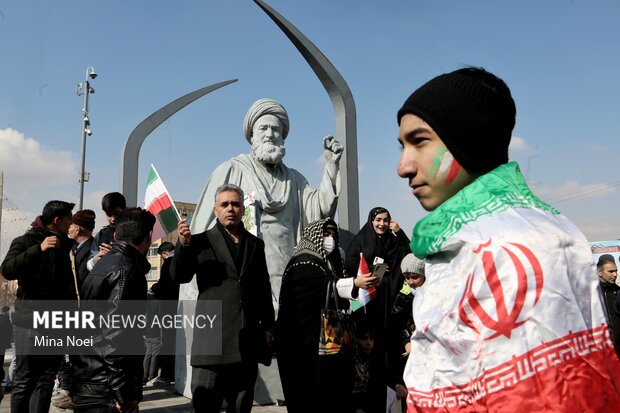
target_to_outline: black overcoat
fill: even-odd
[[[195,273],[198,292],[198,308],[201,300],[222,300],[222,354],[206,355],[197,347],[213,339],[211,329],[194,329],[193,336],[191,366],[201,366],[237,363],[242,361],[255,362],[264,354],[264,330],[273,330],[274,320],[274,313],[271,296],[271,289],[265,256],[263,241],[243,229],[242,239],[245,245],[242,263],[238,269],[224,238],[223,234],[216,224],[212,229],[192,236],[188,247],[178,244],[170,269],[171,278],[176,282],[183,283],[191,282]]]

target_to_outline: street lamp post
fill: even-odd
[[[90,80],[94,80],[97,76],[94,67],[88,67],[86,70],[85,83],[79,82],[77,88],[77,92],[78,96],[84,95],[84,102],[82,111],[83,115],[82,130],[81,162],[81,166],[79,180],[79,199],[78,210],[82,210],[83,208],[84,182],[88,182],[89,178],[89,173],[85,172],[86,142],[86,137],[91,136],[93,132],[90,127],[89,110],[89,95],[95,92],[94,88],[91,87]]]

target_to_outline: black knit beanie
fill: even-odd
[[[453,72],[441,75],[429,81],[411,94],[398,112],[397,118],[400,126],[401,118],[406,114],[414,114],[421,118],[432,127],[461,166],[470,172],[487,172],[508,161],[508,148],[515,123],[516,108],[508,87],[503,81],[491,73],[479,68],[464,68]]]

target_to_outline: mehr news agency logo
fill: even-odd
[[[88,309],[58,309],[59,305],[49,306],[54,309],[32,309],[32,328],[38,333],[33,336],[31,345],[36,349],[71,348],[77,349],[93,347],[101,337],[103,331],[118,330],[125,330],[139,337],[146,331],[159,331],[167,329],[181,329],[185,330],[202,329],[214,329],[219,312],[195,314],[191,310],[186,314],[176,314],[176,304],[173,313],[164,314],[156,312],[152,314],[145,312],[145,302],[134,302],[124,307],[122,311],[109,313],[105,310],[105,306],[111,306],[110,302],[105,302],[102,306],[94,310]],[[136,348],[141,349],[142,342]]]

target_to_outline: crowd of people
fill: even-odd
[[[194,222],[179,221],[176,245],[161,244],[159,252],[165,260],[160,280],[147,292],[148,253],[155,217],[141,208],[127,208],[121,193],[106,194],[101,204],[109,223],[93,239],[94,211],[72,212],[74,203],[49,201],[28,232],[14,240],[0,268],[4,278],[20,280],[13,320],[16,361],[11,412],[48,412],[57,375],[64,381],[76,412],[138,412],[144,384],[159,377],[163,383],[173,380],[173,357],[157,357],[173,340],[166,332],[104,327],[92,353],[68,356],[32,355],[32,314],[36,300],[107,301],[106,314],[121,311],[125,300],[150,300],[149,314],[176,314],[176,307],[157,306],[157,301],[177,303],[180,285],[195,282],[197,290],[196,314],[208,313],[212,302],[220,303],[219,332],[195,329],[191,349],[191,389],[194,412],[219,412],[225,400],[228,412],[250,412],[259,363],[270,365],[275,353],[288,412],[335,412],[380,413],[390,404],[393,411],[609,411],[620,404],[620,298],[615,257],[604,253],[595,267],[587,241],[575,225],[531,192],[516,163],[509,162],[508,149],[516,117],[516,106],[506,82],[484,69],[470,67],[437,76],[413,92],[397,113],[402,154],[396,169],[428,214],[416,224],[410,239],[385,207],[371,208],[367,221],[344,251],[337,223],[331,218],[339,191],[338,164],[343,148],[330,136],[323,141],[327,167],[320,190],[312,190],[303,176],[282,164],[283,143],[289,131],[288,114],[276,101],[261,99],[250,108],[243,128],[253,152],[221,165],[205,190]],[[125,354],[126,344],[144,340],[146,350],[140,355]],[[218,351],[204,351],[212,343]]]

